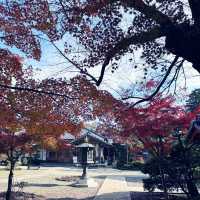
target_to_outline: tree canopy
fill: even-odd
[[[199,107],[200,103],[200,89],[196,89],[194,90],[190,93],[186,103],[186,106],[189,111],[193,111]]]
[[[0,5],[1,15],[1,40],[5,45],[14,46],[21,50],[28,56],[39,60],[42,54],[41,45],[41,40],[48,40],[68,62],[72,64],[83,74],[93,81],[97,86],[101,84],[107,68],[114,72],[120,66],[120,60],[127,54],[131,66],[144,68],[144,77],[152,69],[161,72],[162,76],[158,90],[165,82],[170,86],[172,81],[177,79],[179,73],[182,68],[185,61],[192,63],[193,68],[200,72],[199,61],[199,52],[200,48],[199,33],[199,2],[195,0],[166,0],[162,1],[144,0],[98,0],[92,1],[88,0],[82,1],[77,0],[72,1],[62,0],[45,1],[37,0],[27,0],[23,1],[2,1]],[[98,67],[100,72],[98,76],[90,73],[90,68]],[[58,47],[55,42],[61,40],[64,44],[64,49]],[[141,59],[141,64],[134,61],[138,55]],[[172,73],[171,80],[166,81]],[[149,99],[144,97],[144,101]],[[188,65],[184,66],[187,70]]]

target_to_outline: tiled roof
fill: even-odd
[[[82,133],[80,137],[73,141],[72,143],[75,143],[73,144],[77,143],[87,136],[92,138],[100,142],[101,142],[106,145],[112,145],[111,140],[110,140],[105,137],[94,132],[93,130],[85,129]]]

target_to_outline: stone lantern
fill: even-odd
[[[90,151],[94,149],[94,145],[90,144],[88,141],[88,139],[86,135],[84,142],[85,143],[82,143],[76,146],[78,148],[80,148],[81,156],[81,163],[83,170],[81,178],[74,184],[73,185],[77,187],[97,187],[97,183],[93,180],[95,179],[89,178],[87,176],[87,171],[88,161],[87,154],[88,156],[88,151]]]

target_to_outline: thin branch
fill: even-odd
[[[177,80],[179,72],[180,72],[180,68],[181,68],[185,60],[183,59],[179,64],[177,67],[173,77],[167,85],[162,91],[163,93],[168,87],[168,92],[166,93],[169,93],[170,88],[173,82]],[[176,86],[175,87],[176,89]]]
[[[121,100],[135,99],[138,99],[143,100],[144,98],[136,96],[129,96],[125,97],[122,97]]]
[[[177,81],[180,71],[180,67],[178,67],[176,71],[176,75],[174,81],[175,82],[174,86],[174,90],[173,94],[176,95]]]
[[[71,59],[66,56],[65,53],[63,53],[61,49],[52,41],[47,39],[40,36],[36,36],[39,38],[46,41],[51,43],[54,47],[60,54],[62,56],[70,63],[78,69],[80,73],[85,75],[91,78],[95,83],[96,85],[97,83],[97,79],[86,71],[86,70],[83,69],[82,66],[81,66],[77,63]]]
[[[0,88],[11,89],[15,90],[24,91],[36,93],[41,94],[50,95],[64,97],[69,99],[73,99],[73,100],[77,98],[70,97],[67,95],[58,93],[43,91],[45,90],[41,90],[30,88],[25,87],[24,89],[24,87],[12,86],[1,84],[0,83]]]
[[[184,66],[182,66],[182,70],[184,77],[184,81],[185,89],[187,85],[187,81],[185,71]]]
[[[167,78],[171,72],[171,71],[175,65],[179,58],[179,56],[176,56],[174,59],[166,72],[165,76],[164,77],[159,84],[156,89],[151,95],[146,98],[144,98],[138,101],[132,105],[130,106],[132,107],[137,106],[135,105],[151,100],[155,95],[156,97],[156,95],[159,91],[165,82]]]
[[[66,17],[68,16],[67,11],[65,8],[65,7],[62,0],[59,0],[59,2]]]
[[[54,42],[50,41],[52,44],[57,50],[66,60],[72,64],[78,69],[80,70],[80,74],[81,73],[88,76],[89,77],[97,84],[97,79],[93,76],[90,74],[80,66],[80,65],[69,58],[56,46]]]

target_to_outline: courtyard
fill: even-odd
[[[60,177],[72,177],[81,176],[82,168],[60,166],[58,167],[53,167],[42,167],[39,169],[33,169],[27,170],[26,168],[20,167],[20,169],[15,170],[14,179],[14,184],[15,186],[13,190],[16,192],[18,191],[28,193],[32,193],[46,200],[62,200],[91,199],[99,200],[108,199],[130,199],[130,191],[143,191],[142,180],[145,176],[141,172],[137,171],[121,171],[116,169],[108,168],[104,168],[88,169],[88,176],[92,177],[98,182],[98,187],[90,188],[82,188],[72,187],[70,182],[58,180],[55,180]],[[1,168],[0,173],[1,180],[0,183],[0,192],[6,191],[8,171]],[[23,183],[22,189],[19,187],[19,183]]]
[[[0,5],[0,40],[0,194],[0,200],[200,200],[200,41],[200,0],[62,0],[1,0]]]

